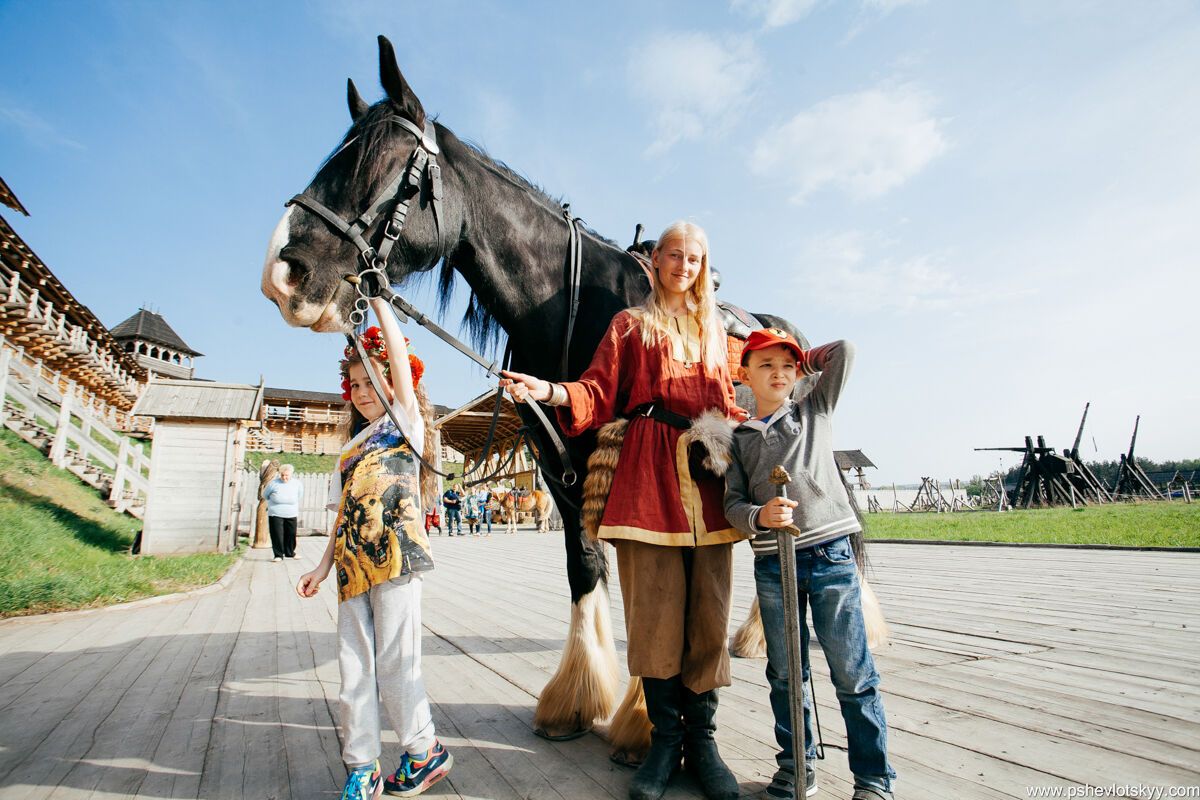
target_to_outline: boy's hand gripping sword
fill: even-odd
[[[794,537],[795,527],[777,528],[777,544],[779,553],[785,622],[788,672],[788,691],[791,727],[793,739],[793,755],[796,766],[796,797],[802,797],[807,778],[805,729],[803,719],[803,676],[801,626],[798,596],[797,574]],[[782,465],[777,465],[772,471],[769,481],[777,486],[777,497],[787,498],[787,486],[792,478]]]

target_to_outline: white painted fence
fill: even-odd
[[[54,465],[63,468],[91,465],[96,471],[107,473],[112,481],[107,498],[110,505],[123,512],[135,505],[144,505],[149,488],[150,459],[144,453],[144,447],[115,432],[104,420],[93,412],[92,405],[75,384],[46,369],[40,361],[29,359],[20,348],[13,349],[0,337],[0,399],[12,401],[15,411],[26,416],[52,436],[48,457]],[[0,401],[0,425],[5,424],[10,413]]]
[[[332,530],[337,511],[330,511],[325,508],[333,478],[332,473],[295,473],[291,480],[300,481],[304,489],[300,512],[297,523],[298,533],[328,533]],[[249,522],[252,528],[256,512],[258,499],[259,475],[257,471],[247,470],[243,473],[239,501],[241,505],[241,519]]]

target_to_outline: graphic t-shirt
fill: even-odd
[[[408,428],[408,436],[401,432],[386,414],[368,425],[342,449],[331,488],[331,501],[337,503],[338,514],[335,529],[334,564],[337,574],[340,602],[356,596],[383,582],[413,575],[433,568],[430,543],[422,525],[417,523],[421,508],[420,487],[420,464],[415,457],[413,446],[424,442],[419,420],[407,420],[401,409],[396,408],[397,416]]]

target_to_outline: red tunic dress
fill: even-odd
[[[700,546],[731,542],[747,538],[726,520],[723,513],[724,481],[705,472],[693,477],[681,430],[662,422],[638,415],[629,423],[598,535],[605,540],[626,539],[667,546]],[[601,426],[645,403],[656,402],[668,410],[691,419],[712,408],[727,417],[735,405],[733,387],[726,364],[709,369],[701,360],[689,364],[675,358],[670,337],[648,348],[641,342],[640,311],[632,308],[615,315],[589,367],[578,381],[564,383],[570,403],[558,409],[565,432],[571,437]]]

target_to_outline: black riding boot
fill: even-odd
[[[718,704],[718,694],[716,689],[698,694],[684,687],[683,692],[683,714],[685,729],[684,751],[686,767],[700,785],[705,796],[710,800],[735,800],[739,795],[739,787],[736,779],[720,757],[714,737],[716,729],[715,716]]]
[[[684,726],[681,718],[682,682],[679,675],[666,679],[646,678],[642,680],[648,715],[653,726],[650,748],[630,783],[629,800],[658,800],[662,797],[673,774],[679,769],[684,735]]]

